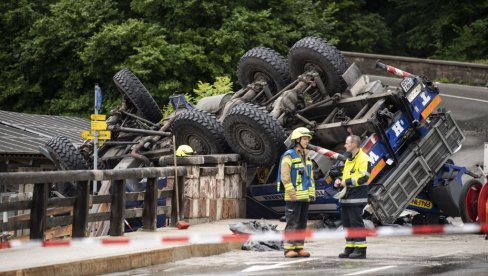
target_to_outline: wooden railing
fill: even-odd
[[[14,220],[0,223],[0,231],[11,231],[21,229],[30,229],[30,239],[43,239],[46,229],[54,227],[72,224],[72,237],[86,237],[88,222],[104,221],[110,220],[110,229],[109,234],[113,236],[121,236],[124,232],[124,218],[142,217],[143,229],[148,230],[155,230],[157,215],[162,214],[170,215],[172,225],[176,224],[176,204],[169,206],[157,206],[158,198],[165,196],[172,199],[171,203],[176,203],[176,195],[180,197],[180,204],[182,198],[186,167],[176,167],[178,181],[179,195],[173,193],[173,187],[169,187],[159,190],[156,179],[163,176],[175,176],[175,167],[153,167],[149,168],[137,168],[114,170],[87,170],[65,171],[34,172],[0,173],[0,185],[10,184],[11,185],[34,184],[33,199],[15,202],[0,203],[0,212],[23,210],[30,209],[30,220]],[[68,198],[49,198],[49,186],[53,183],[73,182],[76,181],[76,196]],[[111,180],[112,194],[108,195],[90,195],[90,182]],[[147,178],[146,191],[140,192],[125,193],[125,179],[141,179]],[[73,207],[73,215],[56,216],[52,217],[48,214],[48,209],[54,207]],[[91,204],[110,203],[110,212],[97,213],[89,214]],[[144,200],[143,208],[125,209],[126,201],[139,201]]]

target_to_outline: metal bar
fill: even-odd
[[[140,129],[123,127],[115,126],[108,126],[109,130],[117,132],[119,131],[122,132],[135,133],[140,134],[155,135],[167,137],[173,134],[171,132],[167,132],[151,130],[144,130]]]
[[[353,119],[353,120],[361,118],[366,112],[369,108],[369,104],[366,104],[356,115]]]
[[[7,184],[11,185],[15,184],[36,183],[45,183],[71,181],[75,181],[98,180],[96,181],[109,180],[140,178],[149,177],[170,176],[174,175],[174,168],[158,167],[150,167],[146,168],[136,168],[116,170],[99,170],[95,171],[91,170],[56,171],[36,172],[24,172],[4,173],[0,173],[0,184]],[[178,175],[186,175],[186,168],[182,166],[177,167]]]
[[[139,120],[152,126],[156,126],[159,125],[148,120],[133,114],[127,112],[122,110],[121,112],[126,115],[135,119]]]
[[[47,212],[48,190],[48,184],[43,183],[34,185],[34,189],[33,194],[31,211],[30,220],[30,239],[44,239],[44,234],[46,227]]]
[[[325,86],[321,79],[319,74],[317,72],[318,77],[314,78],[317,85],[317,87],[322,95],[325,96],[329,95],[328,94],[326,90]]]
[[[324,120],[321,124],[327,124],[331,122],[334,117],[339,111],[340,109],[337,107],[335,107],[332,111]]]
[[[329,102],[332,101],[338,100],[340,99],[340,95],[339,94],[333,95],[335,96],[323,100],[308,106],[303,109],[297,112],[301,114],[311,109]]]
[[[157,227],[156,223],[157,211],[157,183],[156,178],[148,178],[147,181],[146,188],[144,196],[143,213],[143,230],[150,230],[154,231]]]
[[[138,142],[128,141],[107,141],[103,143],[105,144],[103,145],[129,145],[138,144]]]
[[[263,106],[264,106],[270,103],[280,96],[283,92],[287,91],[288,89],[294,85],[295,85],[300,81],[297,79],[291,83],[284,88],[276,94],[270,99],[264,103],[263,102]]]
[[[112,236],[122,236],[124,232],[124,220],[125,198],[125,184],[123,180],[116,180],[112,182],[112,197],[111,208],[110,229],[109,234]]]
[[[311,126],[315,126],[316,124],[316,123],[311,121],[307,119],[301,115],[299,114],[295,114],[295,117],[299,118],[298,119]]]
[[[86,236],[86,230],[88,225],[89,203],[89,185],[87,181],[78,181],[76,191],[76,200],[74,205],[73,224],[72,233],[72,237],[77,238],[81,238]]]

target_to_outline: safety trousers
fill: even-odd
[[[364,228],[364,223],[362,217],[362,213],[365,206],[366,205],[348,206],[341,205],[341,217],[344,228]],[[367,247],[366,237],[359,237],[357,238],[346,238],[346,248],[356,247],[363,248]]]
[[[296,231],[305,230],[307,226],[308,212],[309,206],[309,202],[301,201],[286,201],[285,213],[286,219],[286,226],[285,231]],[[299,250],[304,248],[304,240],[286,240],[284,243],[284,251],[295,250]]]

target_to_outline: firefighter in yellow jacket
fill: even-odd
[[[278,173],[278,191],[284,188],[286,224],[285,231],[298,231],[306,229],[308,216],[309,202],[315,200],[315,186],[313,178],[312,161],[307,155],[308,152],[307,147],[313,134],[305,127],[300,127],[291,132],[290,139],[294,141],[294,147],[286,151],[282,156]],[[285,252],[285,257],[291,258],[300,257],[309,257],[310,253],[304,250],[304,240],[286,240],[284,246]]]
[[[343,187],[346,189],[344,195],[340,200],[341,210],[341,217],[344,228],[364,228],[362,213],[368,199],[368,179],[370,174],[369,157],[360,147],[360,137],[353,135],[347,137],[345,144],[346,151],[352,155],[346,160],[343,171],[342,177],[335,180],[334,187]],[[362,259],[366,258],[366,247],[367,249],[366,237],[360,237],[358,238],[346,238],[346,244],[344,252],[339,254],[339,258]]]

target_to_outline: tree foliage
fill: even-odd
[[[289,47],[304,36],[318,36],[328,39],[342,50],[468,61],[473,60],[487,60],[488,38],[488,1],[466,1],[352,0],[338,1],[314,0],[248,0],[244,1],[182,0],[94,0],[90,1],[58,0],[31,1],[23,0],[5,0],[0,2],[0,89],[0,109],[36,113],[86,115],[91,113],[94,83],[99,83],[104,91],[104,104],[107,108],[121,97],[112,83],[112,76],[121,68],[128,68],[138,76],[162,107],[171,94],[184,93],[196,97],[201,85],[210,82],[219,76],[230,76],[229,82],[237,83],[235,73],[238,60],[249,49],[259,46],[271,47],[286,56]]]

